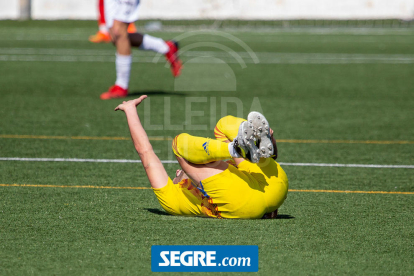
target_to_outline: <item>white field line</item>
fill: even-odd
[[[341,54],[319,53],[288,53],[266,52],[258,52],[257,55],[261,63],[266,64],[375,64],[379,63],[388,64],[414,64],[414,55],[408,54]],[[64,49],[24,48],[0,48],[0,61],[28,61],[63,62],[114,62],[115,58],[115,50]],[[227,52],[213,51],[187,51],[180,54],[185,62],[199,63],[203,64],[221,62],[230,63],[240,63],[236,59]],[[134,51],[133,63],[165,63],[164,59],[158,59],[154,53],[142,51]],[[256,62],[245,52],[235,52],[245,63],[251,64]],[[194,59],[197,57],[208,57],[201,59]]]
[[[18,161],[41,162],[68,162],[91,163],[141,163],[141,160],[121,159],[90,159],[68,158],[30,158],[8,157],[0,157],[0,161]],[[293,163],[279,162],[280,165],[289,166],[300,166],[323,167],[340,167],[363,168],[393,168],[414,169],[414,165],[390,165],[368,164],[342,164],[314,163]],[[175,163],[179,162],[175,160],[161,160],[161,163],[168,164]]]
[[[378,59],[372,58],[320,58],[306,59],[284,57],[286,58],[263,59],[259,63],[265,64],[414,64],[414,58],[382,58]],[[0,62],[13,62],[17,61],[24,62],[114,62],[116,57],[100,56],[89,56],[85,57],[77,56],[43,56],[39,55],[35,56],[31,55],[0,55]],[[202,64],[216,63],[220,64],[224,63],[233,64],[239,64],[238,60],[227,58],[221,58],[221,60],[198,59],[189,61],[189,59],[185,57],[184,62],[188,62]],[[153,58],[143,57],[133,57],[133,63],[164,63],[163,58],[155,62]],[[255,62],[250,59],[243,61],[247,64],[254,64]]]
[[[414,165],[389,165],[369,164],[341,164],[333,163],[335,164],[323,163],[291,163],[279,162],[280,165],[289,166],[301,166],[322,167],[341,167],[362,168],[397,168],[414,169]]]
[[[177,32],[194,31],[198,30],[203,31],[211,31],[213,35],[216,30],[232,33],[236,33],[240,35],[254,36],[258,35],[263,36],[301,36],[306,35],[331,36],[344,35],[357,36],[413,36],[413,31],[409,28],[387,28],[351,27],[301,27],[285,28],[269,26],[265,26],[249,27],[250,26],[231,27],[218,29],[211,26],[164,26],[162,31],[167,32]],[[8,27],[6,28],[0,28],[0,32],[1,40],[39,41],[49,40],[62,41],[86,41],[89,35],[93,34],[94,30],[87,28],[76,28],[68,30],[64,30],[60,28],[32,28]]]
[[[403,40],[411,39],[413,33],[380,34],[360,33],[348,34],[315,32],[311,33],[300,32],[284,34],[282,33],[262,32],[258,34],[249,34],[249,37],[239,36],[244,32],[228,32],[231,33],[238,33],[238,36],[245,42],[256,42],[260,35],[260,41],[264,43],[287,42],[296,42],[300,43],[301,37],[305,37],[308,42],[312,42],[349,43],[379,43],[375,36],[382,36],[387,35],[391,39],[398,38],[394,43],[410,43]],[[69,34],[63,35],[47,35],[41,34],[37,35],[29,34],[17,34],[8,35],[0,32],[0,36],[3,36],[0,41],[86,41],[90,34],[74,35]],[[207,40],[212,42],[228,42],[229,40],[214,37]],[[193,42],[197,41],[201,42],[206,41],[205,39],[190,38],[185,41],[188,42]],[[346,37],[335,37],[340,35],[353,35]],[[272,36],[272,34],[283,34],[279,36]]]
[[[142,163],[142,161],[140,160],[122,159],[90,159],[68,158],[30,158],[8,157],[0,157],[0,161],[19,161],[40,162],[68,162],[89,163]],[[162,163],[178,163],[178,161],[174,160],[161,160]]]
[[[292,58],[307,59],[371,59],[375,60],[380,59],[414,59],[414,54],[354,54],[332,53],[293,53],[271,52],[256,52],[255,54],[265,59],[274,58],[285,58],[292,59]],[[64,49],[60,48],[0,48],[0,55],[31,55],[38,56],[36,55],[57,56],[80,56],[115,57],[115,49],[111,50],[72,49],[68,48]],[[186,51],[180,53],[181,56],[190,58],[197,57],[208,57],[208,56],[220,58],[227,58],[231,57],[229,53],[221,51]],[[148,51],[133,50],[133,55],[141,57],[149,57],[153,58],[157,56],[154,52]],[[234,52],[239,56],[246,59],[251,59],[250,53],[244,52]]]

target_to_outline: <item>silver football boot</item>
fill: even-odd
[[[273,151],[274,151],[271,137],[269,124],[267,120],[261,113],[257,112],[250,112],[245,122],[241,123],[237,137],[234,141],[234,147],[239,154],[244,158],[248,160],[253,163],[258,163],[260,160],[260,158],[267,158],[273,155]]]

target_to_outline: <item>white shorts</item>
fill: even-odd
[[[141,0],[104,0],[104,7],[105,19],[107,28],[112,28],[114,20],[126,23],[130,23],[134,22],[138,20],[138,7]]]

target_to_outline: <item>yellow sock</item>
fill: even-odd
[[[228,144],[224,142],[207,138],[192,136],[186,133],[184,133],[175,137],[173,141],[172,146],[174,153],[178,156],[183,158],[189,162],[196,164],[204,164],[220,160],[228,159],[232,158],[229,152]]]
[[[214,133],[217,140],[224,141],[226,140],[233,141],[233,139],[237,137],[240,124],[247,120],[228,115],[220,119],[217,124],[214,130]]]

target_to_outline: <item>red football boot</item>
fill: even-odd
[[[180,75],[182,67],[182,63],[178,56],[178,43],[175,41],[168,41],[166,42],[170,49],[168,53],[165,54],[165,56],[168,62],[170,63],[171,67],[171,71],[174,77],[178,77]]]
[[[95,43],[107,43],[111,42],[111,38],[109,34],[110,33],[106,33],[99,31],[96,34],[89,37],[89,41]]]
[[[134,23],[130,23],[128,26],[127,32],[130,33],[136,33],[137,31],[136,25]]]
[[[123,98],[127,96],[128,94],[128,89],[124,89],[121,87],[117,85],[114,85],[110,87],[108,91],[100,95],[100,99],[104,100],[118,98]]]

